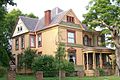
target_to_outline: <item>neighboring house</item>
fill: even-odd
[[[58,8],[54,8],[53,10],[48,10],[44,12],[44,17],[40,19],[24,17],[25,16],[20,16],[17,24],[12,37],[12,53],[15,54],[16,62],[16,66],[19,60],[19,54],[24,51],[27,47],[37,50],[37,54],[42,55],[46,54],[55,56],[55,52],[57,49],[57,45],[60,41],[61,42],[65,43],[66,47],[66,59],[69,61],[74,63],[75,65],[80,66],[82,65],[84,70],[85,70],[86,75],[89,75],[89,73],[93,73],[93,69],[99,68],[103,68],[106,62],[110,62],[112,57],[108,56],[114,53],[114,50],[106,48],[106,47],[102,45],[102,42],[105,42],[105,37],[104,35],[100,35],[100,32],[96,31],[91,32],[86,26],[82,24],[76,16],[72,9],[65,11],[62,10]]]

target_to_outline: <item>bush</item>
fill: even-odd
[[[32,70],[35,72],[39,71],[43,71],[45,77],[46,76],[50,76],[48,77],[55,76],[56,76],[57,68],[56,70],[55,60],[53,56],[50,56],[45,55],[41,56],[35,57],[34,62],[32,64]]]
[[[6,71],[6,69],[4,67],[0,66],[0,77],[3,77],[5,75]]]
[[[105,74],[105,73],[104,69],[100,68],[96,69],[99,71],[99,75],[102,76],[106,75]]]
[[[63,69],[61,69],[69,73],[70,73],[74,72],[75,68],[74,70],[74,64],[71,62],[69,62],[65,60],[63,63]]]
[[[31,69],[31,67],[33,60],[36,55],[36,50],[33,50],[29,48],[25,49],[25,51],[23,52],[24,53],[20,55],[20,59],[18,64],[20,65],[17,67],[24,67],[30,69]]]

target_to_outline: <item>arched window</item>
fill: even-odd
[[[88,35],[85,35],[83,38],[83,44],[86,46],[90,45],[89,44],[88,40],[89,41]]]
[[[101,46],[102,42],[102,40],[101,36],[96,37],[98,38],[98,42],[97,40],[98,43],[98,46]]]

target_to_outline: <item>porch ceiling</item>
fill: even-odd
[[[84,46],[83,51],[83,53],[93,52],[98,53],[111,53],[109,54],[113,53],[111,54],[115,53],[115,50],[105,47],[90,47]]]

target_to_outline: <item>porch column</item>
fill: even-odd
[[[103,64],[102,57],[102,53],[100,53],[100,67],[101,69]]]
[[[15,59],[16,71],[17,71],[18,59],[18,54],[15,54]]]
[[[89,61],[88,57],[89,59],[88,53],[86,53],[87,59],[87,70],[89,70],[89,64],[88,59]]]
[[[84,56],[85,58],[85,53],[83,53],[82,57],[83,55],[83,68],[85,71],[85,60]]]
[[[96,59],[95,52],[93,52],[93,69],[96,69]]]

